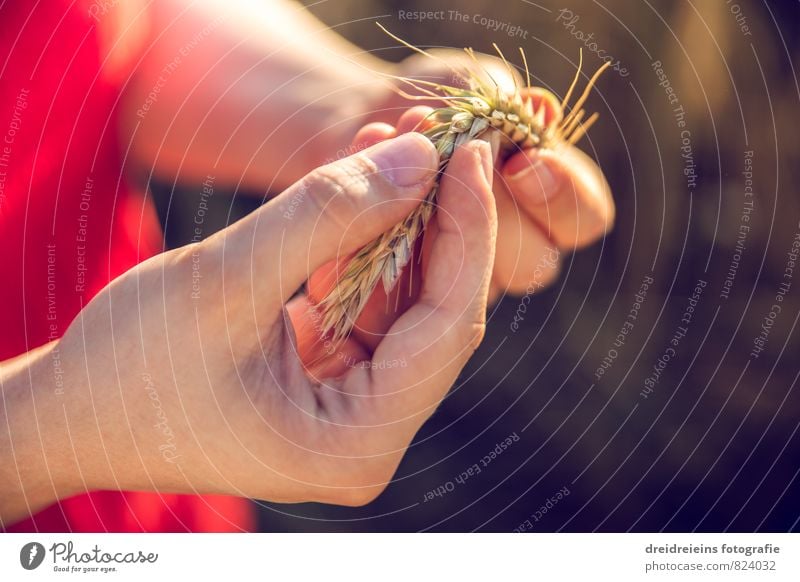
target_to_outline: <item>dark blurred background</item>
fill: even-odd
[[[510,328],[521,299],[507,296],[492,309],[487,338],[444,403],[416,439],[387,492],[366,508],[258,503],[263,531],[744,531],[800,530],[799,334],[795,333],[800,305],[800,271],[790,272],[792,242],[800,230],[800,199],[795,188],[800,170],[798,59],[799,2],[595,2],[331,0],[309,3],[309,10],[352,41],[386,59],[399,60],[410,54],[377,30],[375,19],[419,46],[471,47],[489,53],[494,41],[513,55],[518,45],[525,48],[535,81],[561,96],[572,79],[581,45],[587,72],[602,63],[594,50],[605,50],[627,73],[608,71],[586,107],[602,116],[581,145],[603,168],[615,194],[618,216],[614,231],[600,243],[567,258],[558,284],[532,298],[517,332]],[[200,184],[153,186],[169,246],[185,245],[192,237],[191,220],[201,191]],[[232,192],[209,199],[208,234],[254,209],[257,197]],[[400,11],[446,11],[443,22],[401,19]],[[659,61],[679,102],[671,104],[653,64]],[[698,281],[705,281],[688,325],[681,322]],[[746,195],[745,169],[752,170],[752,197]],[[685,127],[680,128],[673,108],[683,106]],[[626,317],[637,300],[641,308],[635,321]],[[468,22],[449,18],[451,9],[468,16]],[[614,341],[627,320],[625,342]],[[496,32],[487,28],[489,18],[502,24]],[[642,300],[642,281],[653,279]]]

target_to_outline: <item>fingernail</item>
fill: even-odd
[[[438,155],[432,143],[423,135],[416,133],[407,133],[393,139],[387,140],[369,148],[365,153],[376,165],[379,171],[393,184],[400,187],[406,187],[418,184],[430,177],[436,169],[438,162]]]
[[[558,184],[558,179],[546,160],[540,159],[530,160],[524,159],[524,166],[515,173],[513,169],[509,168],[511,172],[507,178],[511,186],[522,195],[526,196],[533,201],[538,201],[543,202],[548,200],[556,193]]]

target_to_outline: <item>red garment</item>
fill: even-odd
[[[81,308],[111,280],[161,249],[160,232],[151,204],[127,184],[123,175],[123,153],[118,142],[119,94],[131,70],[111,73],[101,62],[102,49],[97,20],[93,19],[87,5],[66,0],[44,0],[37,2],[5,2],[0,9],[0,251],[0,360],[5,360],[61,336]],[[12,527],[8,531],[80,532],[197,531],[236,531],[253,529],[253,517],[248,500],[222,496],[196,496],[134,492],[96,492],[67,499]]]

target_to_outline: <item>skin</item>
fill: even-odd
[[[90,302],[61,339],[3,366],[4,422],[11,436],[2,440],[3,470],[0,515],[6,524],[57,499],[89,488],[224,493],[285,502],[312,501],[361,506],[385,488],[415,433],[437,406],[482,338],[496,233],[496,215],[491,190],[491,150],[484,141],[466,145],[458,151],[442,184],[442,212],[437,218],[438,234],[430,249],[430,266],[413,305],[397,319],[372,353],[375,361],[405,360],[408,366],[393,368],[352,367],[322,383],[306,375],[297,347],[316,333],[308,311],[287,313],[286,302],[315,269],[336,257],[337,248],[352,252],[408,213],[428,189],[438,161],[434,148],[424,137],[413,134],[383,142],[401,153],[394,166],[417,168],[418,181],[402,188],[387,181],[392,167],[379,167],[372,148],[314,171],[249,217],[202,242],[156,256],[117,279]],[[56,396],[51,362],[56,349],[63,365],[66,396]],[[193,265],[197,256],[202,270],[201,300],[190,301]],[[302,189],[304,198],[289,221],[283,209]],[[344,349],[352,353],[367,350],[354,339]],[[167,428],[153,426],[165,419]],[[176,446],[164,452],[166,442]]]
[[[164,178],[203,181],[209,173],[261,195],[267,190],[279,191],[348,148],[355,135],[365,125],[374,122],[397,126],[402,115],[415,104],[396,95],[381,74],[397,75],[453,84],[452,71],[441,63],[416,54],[397,65],[379,59],[349,43],[293,3],[279,0],[269,2],[204,0],[187,5],[184,0],[163,0],[151,4],[146,25],[151,34],[141,44],[142,57],[124,97],[128,107],[126,143],[140,166]],[[500,226],[492,287],[492,300],[504,293],[525,294],[539,265],[536,281],[548,284],[557,278],[563,255],[593,243],[612,228],[615,212],[611,191],[597,164],[575,147],[565,145],[552,150],[519,151],[500,164],[494,186]],[[135,115],[164,68],[209,21],[218,23],[171,75],[143,120]],[[481,62],[501,85],[511,90],[514,84],[506,67],[496,59],[485,57]],[[465,59],[462,50],[434,51],[444,62],[457,63]],[[529,93],[537,105],[544,97],[535,88]],[[558,114],[558,104],[548,104],[548,118]],[[560,250],[560,261],[549,260],[554,245]],[[407,117],[400,131],[413,128]]]
[[[0,525],[11,523],[63,497],[94,489],[231,494],[283,502],[318,501],[349,505],[367,504],[385,488],[416,431],[435,409],[482,338],[487,304],[504,293],[525,293],[542,259],[588,245],[610,228],[615,210],[608,188],[597,166],[575,148],[519,152],[497,164],[487,142],[471,142],[455,152],[441,186],[440,208],[424,242],[418,267],[408,270],[389,299],[400,308],[386,312],[387,296],[376,292],[351,337],[331,354],[320,339],[308,302],[325,294],[338,261],[401,219],[424,196],[436,164],[432,146],[421,137],[396,137],[413,129],[428,111],[399,101],[374,71],[422,76],[437,72],[418,57],[394,67],[361,52],[287,1],[165,1],[126,8],[99,21],[111,75],[133,58],[136,72],[125,85],[122,148],[140,169],[165,177],[192,181],[213,173],[218,181],[281,194],[250,216],[202,242],[155,256],[111,283],[79,315],[61,339],[0,364]],[[166,64],[210,21],[215,27],[172,72],[146,115],[137,115]],[[403,188],[387,181],[394,167],[420,167],[425,175]],[[375,147],[407,147],[387,171],[377,171]],[[58,356],[64,369],[65,396],[56,396],[53,358]],[[198,264],[202,274],[201,300],[191,300],[192,275]],[[536,275],[542,285],[556,279],[559,260]],[[335,151],[359,152],[326,165]],[[405,366],[379,367],[390,362],[406,362]]]

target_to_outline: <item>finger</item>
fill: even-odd
[[[520,92],[523,99],[531,98],[533,110],[538,113],[541,107],[544,107],[544,127],[554,125],[562,121],[563,117],[563,110],[559,101],[555,95],[546,89],[539,87],[524,88]]]
[[[354,325],[351,336],[371,353],[377,346],[385,333],[396,320],[413,302],[419,287],[419,273],[412,277],[412,269],[416,268],[416,261],[412,260],[402,272],[398,281],[388,295],[380,284],[374,291]],[[356,136],[355,143],[370,140],[379,141],[395,135],[421,130],[433,109],[426,106],[416,106],[407,110],[399,119],[395,128],[387,124],[379,123],[366,125]],[[335,284],[337,275],[341,270],[346,260],[340,260],[326,265],[313,274],[309,282],[309,297],[318,301],[325,297]]]
[[[583,247],[595,241],[611,229],[614,219],[615,209],[609,186],[597,165],[585,154],[573,146],[564,145],[553,149],[534,149],[518,153],[511,157],[502,169],[502,174],[514,199],[543,229],[546,235],[561,249],[569,250]]]
[[[231,270],[244,267],[242,257],[250,259],[247,272],[253,269],[251,282],[261,303],[271,307],[282,306],[317,268],[336,257],[355,251],[407,216],[429,189],[438,165],[438,154],[429,140],[418,134],[408,134],[381,142],[353,155],[316,169],[259,210],[225,231],[226,260]]]
[[[298,296],[287,303],[286,312],[295,335],[297,355],[309,376],[316,381],[320,381],[325,378],[334,378],[342,375],[350,369],[356,367],[361,363],[369,360],[369,355],[359,342],[351,338],[346,338],[342,341],[335,344],[321,335],[319,323],[321,319],[320,314],[316,311],[315,304],[305,296]]]
[[[421,276],[416,259],[412,259],[402,272],[394,288],[387,294],[381,284],[376,287],[354,324],[350,337],[364,347],[369,355],[373,352],[391,326],[413,303],[418,294]],[[331,261],[313,273],[308,282],[307,289],[310,300],[316,304],[323,300],[335,286],[339,275],[350,258],[344,257],[336,261]]]
[[[390,124],[379,122],[373,122],[362,127],[356,134],[351,147],[352,151],[359,151],[367,148],[387,139],[395,137],[398,133],[396,129]]]
[[[397,123],[397,132],[400,134],[412,131],[420,131],[424,129],[429,117],[433,110],[430,106],[415,106],[406,111],[400,118]]]
[[[491,188],[493,155],[487,142],[473,141],[457,149],[442,180],[435,222],[437,231],[425,272],[419,299],[391,328],[373,356],[373,365],[366,378],[372,398],[362,399],[362,413],[374,423],[391,423],[387,430],[390,437],[408,442],[443,397],[482,338],[485,325],[487,298],[494,254],[497,221]],[[405,367],[380,367],[381,362],[406,361]]]
[[[350,337],[360,343],[371,354],[380,342],[382,338],[397,318],[412,305],[419,288],[420,273],[411,270],[418,270],[417,262],[412,260],[403,270],[397,283],[388,295],[380,284],[374,291],[355,323]],[[397,129],[385,123],[372,123],[365,126],[357,133],[353,143],[355,148],[362,148],[392,137],[398,133],[405,133],[420,129],[433,109],[425,106],[417,106],[411,108],[402,115],[398,122]],[[337,277],[350,257],[343,257],[326,264],[312,274],[307,285],[309,298],[318,304],[335,286]]]
[[[559,258],[560,253],[537,223],[521,209],[508,192],[502,185],[496,184],[494,189],[498,218],[497,248],[493,273],[493,285],[499,293],[508,293],[513,295],[532,294],[551,284],[558,276],[560,263]]]

